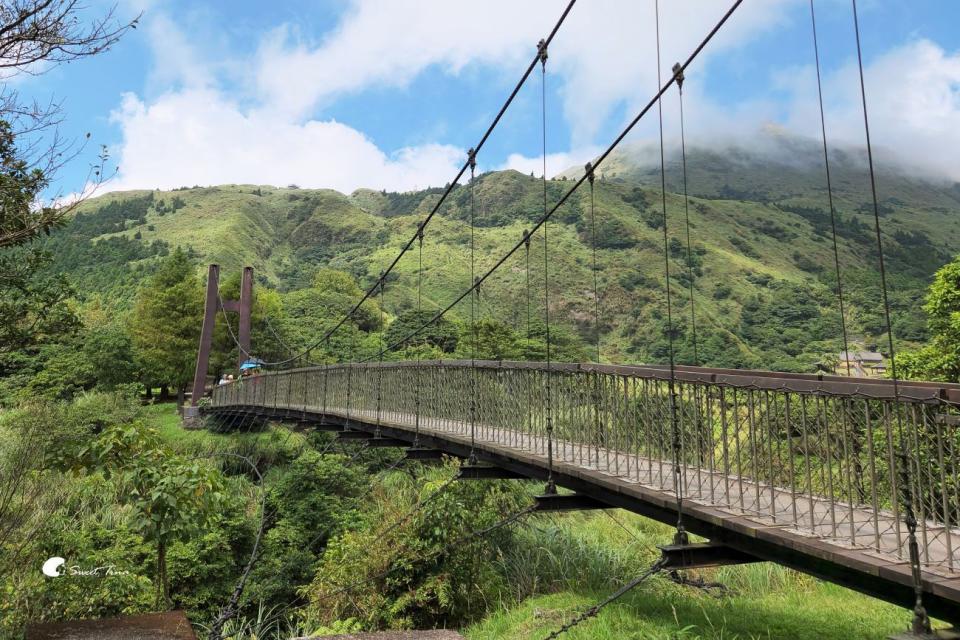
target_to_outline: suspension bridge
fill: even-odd
[[[236,424],[268,420],[298,423],[337,432],[339,439],[405,449],[407,459],[425,460],[447,455],[464,460],[458,480],[537,479],[546,483],[532,511],[622,508],[677,526],[675,538],[651,572],[760,561],[775,562],[914,610],[908,638],[934,637],[928,614],[960,624],[960,385],[898,379],[872,151],[855,0],[852,4],[883,305],[892,378],[885,380],[711,368],[679,364],[675,356],[676,325],[668,235],[661,98],[674,87],[679,91],[684,202],[688,202],[682,100],[686,70],[742,3],[736,0],[688,57],[661,79],[659,11],[657,17],[658,90],[623,130],[556,202],[548,202],[546,182],[546,85],[549,47],[576,2],[572,0],[537,50],[525,72],[452,181],[403,247],[348,312],[313,343],[281,360],[265,363],[272,372],[215,388],[204,414]],[[656,107],[659,116],[666,332],[670,356],[664,365],[601,364],[599,341],[603,297],[598,292],[593,191],[596,171],[643,117]],[[316,364],[309,359],[348,326],[368,299],[383,297],[389,275],[406,255],[416,260],[416,310],[422,313],[423,252],[431,220],[463,179],[470,192],[470,278],[459,295],[404,337],[388,345],[381,332],[376,355],[365,360]],[[474,182],[478,154],[519,91],[540,67],[544,152],[543,214],[515,244],[482,273],[476,267]],[[589,189],[597,350],[595,363],[558,363],[551,358],[551,275],[549,221],[556,211],[580,188]],[[542,300],[536,304],[547,331],[544,362],[483,361],[477,358],[477,311],[480,286],[513,259],[525,260],[528,332],[530,314],[530,243],[542,242]],[[396,360],[416,339],[464,302],[469,304],[471,360]],[[250,343],[251,272],[245,272],[241,301],[222,301],[212,268],[193,401],[202,395],[214,322],[219,312],[240,312],[240,338],[230,331],[241,359],[254,356]],[[832,222],[836,299],[844,350],[849,348],[822,94],[820,100],[826,194]],[[689,217],[685,224],[691,331],[696,361],[696,328]],[[820,85],[815,6],[810,0],[812,51]],[[688,531],[708,541],[690,543]]]

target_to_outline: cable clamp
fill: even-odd
[[[679,62],[673,65],[672,69],[674,77],[679,89],[682,90],[682,86],[685,78],[683,68]]]
[[[531,241],[530,231],[528,230],[524,230],[523,235],[523,242],[526,248],[529,249]]]
[[[594,183],[595,176],[594,173],[594,168],[591,162],[587,162],[585,165],[585,174],[591,185]]]
[[[538,57],[542,65],[544,66],[548,58],[547,47],[546,41],[542,38],[538,43],[537,47],[538,49]]]
[[[424,235],[424,228],[426,224],[426,220],[422,220],[418,225],[417,232],[417,238],[421,245],[423,241]]]
[[[475,170],[476,166],[476,153],[475,149],[471,147],[468,151],[468,165],[472,174]]]

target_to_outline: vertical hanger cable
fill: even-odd
[[[477,403],[478,370],[476,365],[477,349],[477,327],[476,310],[477,298],[479,294],[478,288],[474,287],[470,297],[471,357],[471,388],[470,411],[470,452],[468,460],[468,464],[476,465],[477,461],[475,453],[475,434],[478,408]],[[469,181],[470,191],[470,281],[471,285],[476,285],[475,266],[475,174],[476,162],[475,151],[472,147],[468,152],[469,158],[470,177]]]
[[[670,278],[670,263],[666,193],[662,98],[658,96],[661,184],[663,227],[663,243],[666,289],[667,333],[668,337],[669,369],[668,389],[670,417],[672,432],[674,485],[677,498],[678,517],[675,536],[675,544],[686,544],[688,540],[683,523],[683,471],[681,463],[681,438],[679,427],[676,386],[675,341],[672,313],[672,298]],[[657,85],[662,87],[661,72],[659,14],[659,0],[654,1],[655,14]]]
[[[866,98],[859,24],[856,0],[852,0],[852,4],[863,117],[874,218],[874,223],[883,301],[884,316],[887,332],[890,366],[894,398],[894,410],[901,450],[900,455],[902,481],[901,485],[908,536],[908,549],[915,597],[914,614],[911,626],[914,634],[927,637],[931,632],[931,624],[923,603],[923,595],[919,548],[916,536],[917,521],[913,509],[914,496],[910,476],[910,460],[899,400],[900,393],[887,280],[884,257],[880,218]]]
[[[687,165],[685,147],[685,125],[684,116],[683,85],[685,78],[682,66],[678,62],[672,68],[678,89],[681,141],[682,175],[686,238],[686,254],[688,270],[691,337],[693,353],[693,364],[698,367],[700,363],[698,349],[698,339],[695,306],[695,275],[690,227]]]
[[[544,312],[545,321],[546,389],[546,430],[547,440],[548,474],[546,493],[551,494],[557,493],[553,476],[553,426],[551,348],[550,313],[549,256],[547,215],[548,211],[547,201],[546,148],[546,76],[545,67],[548,56],[545,39],[538,43],[541,65],[542,153],[543,163],[543,173],[542,178],[544,219],[543,223],[544,239],[544,281],[545,285],[544,296],[545,303]]]
[[[819,110],[828,201],[830,213],[836,284],[836,292],[838,301],[843,348],[845,356],[847,377],[851,375],[850,353],[842,282],[835,208],[833,197],[832,180],[829,158],[824,109],[818,39],[814,4],[814,0],[809,0],[810,9],[813,47],[817,82]]]

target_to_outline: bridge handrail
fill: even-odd
[[[676,378],[681,381],[738,388],[875,399],[893,399],[897,396],[905,400],[916,402],[960,402],[960,384],[924,381],[900,381],[896,394],[892,379],[855,378],[833,375],[790,373],[756,370],[676,366]],[[547,363],[537,361],[479,360],[421,360],[333,364],[263,373],[260,377],[282,375],[303,371],[336,371],[352,368],[357,369],[434,367],[496,369],[524,369],[547,370]],[[637,378],[664,380],[669,378],[669,368],[665,365],[622,365],[595,363],[574,363],[552,362],[548,368],[554,373],[592,372]]]

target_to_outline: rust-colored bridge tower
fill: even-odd
[[[207,375],[214,328],[218,311],[239,313],[239,326],[237,340],[239,344],[238,367],[250,356],[251,315],[253,286],[253,267],[244,267],[241,281],[240,300],[221,300],[219,293],[219,264],[210,264],[208,270],[204,317],[202,327],[190,406],[196,407],[203,394]]]

